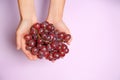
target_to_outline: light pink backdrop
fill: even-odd
[[[26,57],[22,52],[23,51],[18,51],[16,50],[15,39],[15,31],[19,22],[19,13],[17,4],[17,0],[0,0],[0,80],[120,80],[120,1],[118,0],[66,0],[66,4],[64,14],[64,21],[69,28],[70,28],[73,38],[73,40],[70,46],[70,53],[63,59],[61,59],[53,63],[50,62],[45,60],[29,61]],[[39,17],[39,21],[44,21],[47,15],[48,6],[49,4],[49,0],[34,0],[36,1],[36,5],[37,15]]]

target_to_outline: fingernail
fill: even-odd
[[[70,42],[66,43],[69,45],[70,45]]]
[[[18,48],[17,46],[17,50],[20,50],[19,46]]]

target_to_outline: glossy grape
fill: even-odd
[[[38,30],[40,29],[40,24],[38,23],[37,23],[32,26]]]
[[[28,41],[32,39],[32,36],[30,34],[26,34],[24,37],[25,40]]]
[[[33,47],[35,48],[32,48],[32,53],[33,55],[37,55],[39,50],[37,47]]]
[[[28,46],[35,47],[36,45],[36,44],[35,40],[32,40],[28,41],[27,45],[28,43]]]
[[[27,50],[31,51],[32,49],[32,47],[27,45],[26,47],[26,51]]]
[[[64,38],[64,41],[67,42],[71,39],[71,35],[70,34],[66,34]]]

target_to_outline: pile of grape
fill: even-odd
[[[24,38],[26,42],[26,49],[30,51],[32,53],[30,54],[37,55],[38,58],[40,59],[45,58],[50,61],[54,61],[65,56],[69,51],[67,44],[70,39],[71,39],[71,35],[69,34],[64,33],[66,32],[61,32],[55,29],[54,25],[50,23],[49,23],[46,21],[45,21],[41,23],[36,23],[30,28],[30,32],[24,36]]]

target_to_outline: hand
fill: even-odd
[[[21,49],[26,55],[30,60],[36,60],[37,58],[37,56],[33,55],[28,51],[27,51],[25,47],[26,47],[25,38],[24,40],[24,35],[28,33],[30,29],[30,28],[33,24],[37,22],[37,20],[32,20],[28,19],[30,20],[23,20],[21,21],[19,26],[16,32],[16,39],[17,49],[20,50]]]
[[[53,24],[55,27],[57,29],[62,32],[64,32],[68,34],[70,34],[70,31],[67,27],[63,21],[62,16],[63,18],[63,13],[65,2],[65,0],[51,0],[50,3],[48,14],[47,19],[48,22]],[[69,45],[72,39],[71,40],[70,39],[68,43]]]
[[[53,24],[57,30],[62,31],[60,32],[64,32],[68,34],[71,34],[70,31],[63,21],[64,20],[56,20],[52,21],[48,19],[47,21]],[[70,43],[72,39],[73,38],[71,38],[68,43],[69,45]]]

